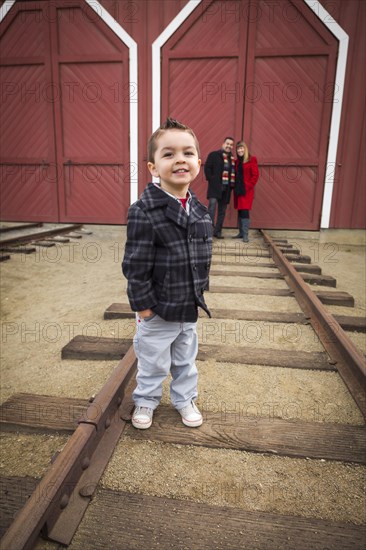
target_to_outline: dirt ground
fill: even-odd
[[[95,395],[106,381],[116,365],[116,361],[61,361],[61,348],[77,334],[123,338],[133,338],[134,320],[106,321],[102,317],[106,308],[114,302],[126,301],[126,284],[120,268],[125,240],[125,226],[87,226],[93,233],[70,243],[42,249],[31,255],[13,254],[11,260],[1,264],[1,328],[2,332],[1,385],[1,403],[17,392],[84,398]],[[168,444],[139,442],[123,437],[101,481],[106,487],[243,508],[350,522],[360,524],[366,521],[365,483],[366,468],[355,464],[341,464],[322,460],[296,459]],[[197,361],[200,374],[198,405],[204,410],[242,411],[247,415],[363,425],[364,421],[338,374],[333,372],[304,372],[294,369],[220,363],[212,361]],[[322,347],[310,327],[217,319],[200,316],[198,327],[200,342],[264,348],[285,348],[290,350],[321,351]],[[333,275],[337,280],[337,289],[350,292],[355,298],[355,308],[328,307],[334,313],[364,316],[366,309],[365,244],[341,244],[314,233],[290,240],[322,267],[324,275]],[[63,447],[67,438],[59,436],[37,436],[1,433],[0,475],[41,476],[55,452]],[[216,294],[207,293],[207,302],[212,307],[224,307],[241,310],[300,311],[293,298]],[[286,288],[284,281],[245,279],[239,282],[249,288]],[[256,260],[248,257],[232,270],[272,270],[255,266]],[[238,277],[211,277],[211,285],[238,284]],[[351,340],[365,353],[366,347],[365,334],[350,333]],[[253,231],[249,250],[260,249],[261,243]],[[233,246],[229,238],[215,245],[216,253],[223,246]],[[170,404],[167,383],[164,388],[163,403]],[[215,269],[222,269],[223,255],[215,259]],[[226,230],[226,236],[234,235],[234,230]]]

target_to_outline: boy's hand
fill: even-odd
[[[137,312],[140,318],[145,319],[143,318],[148,317],[152,315],[153,315],[154,312],[150,309],[148,309],[141,311]]]

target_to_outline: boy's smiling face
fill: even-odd
[[[174,129],[170,129],[165,131],[157,140],[157,147],[154,158],[154,163],[148,162],[148,169],[153,176],[160,178],[160,184],[163,189],[180,198],[185,198],[189,185],[199,173],[201,162],[199,158],[194,138],[190,133],[184,130]]]

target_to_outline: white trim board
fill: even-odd
[[[324,184],[324,189],[322,206],[321,229],[325,229],[329,227],[331,207],[333,193],[339,135],[346,70],[349,37],[322,5],[316,0],[303,0],[307,5],[338,40],[338,54],[330,129],[330,137],[328,145],[327,160]],[[156,130],[161,122],[161,48],[165,43],[183,23],[202,0],[189,0],[185,6],[152,44],[152,131]]]
[[[336,160],[339,138],[340,127],[346,71],[348,50],[349,38],[348,34],[344,31],[327,11],[317,0],[303,0],[328,29],[338,40],[338,54],[334,87],[333,104],[329,137],[327,160],[326,166],[322,208],[322,214],[320,228],[325,229],[329,228],[332,201],[334,184],[334,179],[336,168]]]
[[[138,97],[138,63],[137,44],[132,38],[101,4],[96,0],[84,0],[89,6],[106,24],[129,49],[129,72],[130,94],[129,99],[130,123],[130,203],[136,202],[138,195]],[[17,0],[8,0],[0,7],[0,22],[3,20]],[[137,88],[132,98],[131,89],[131,84]]]
[[[9,11],[12,7],[16,0],[6,0],[0,8],[0,22],[5,18]]]
[[[160,56],[162,47],[165,43],[176,31],[183,23],[200,3],[203,0],[189,0],[188,2],[152,44],[152,133],[161,125],[161,63]]]
[[[188,2],[152,44],[152,133],[161,125],[161,60],[160,56],[162,47],[165,43],[183,23],[200,3],[203,0],[189,0]],[[153,182],[159,183],[159,178],[153,176]]]

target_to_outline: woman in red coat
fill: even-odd
[[[249,242],[249,237],[248,239],[250,220],[249,213],[252,207],[254,195],[254,189],[259,177],[259,171],[256,157],[249,154],[248,147],[242,140],[236,143],[237,158],[235,164],[235,176],[236,174],[234,193],[234,208],[238,210],[238,216],[239,234],[233,238],[242,238],[244,242]]]

